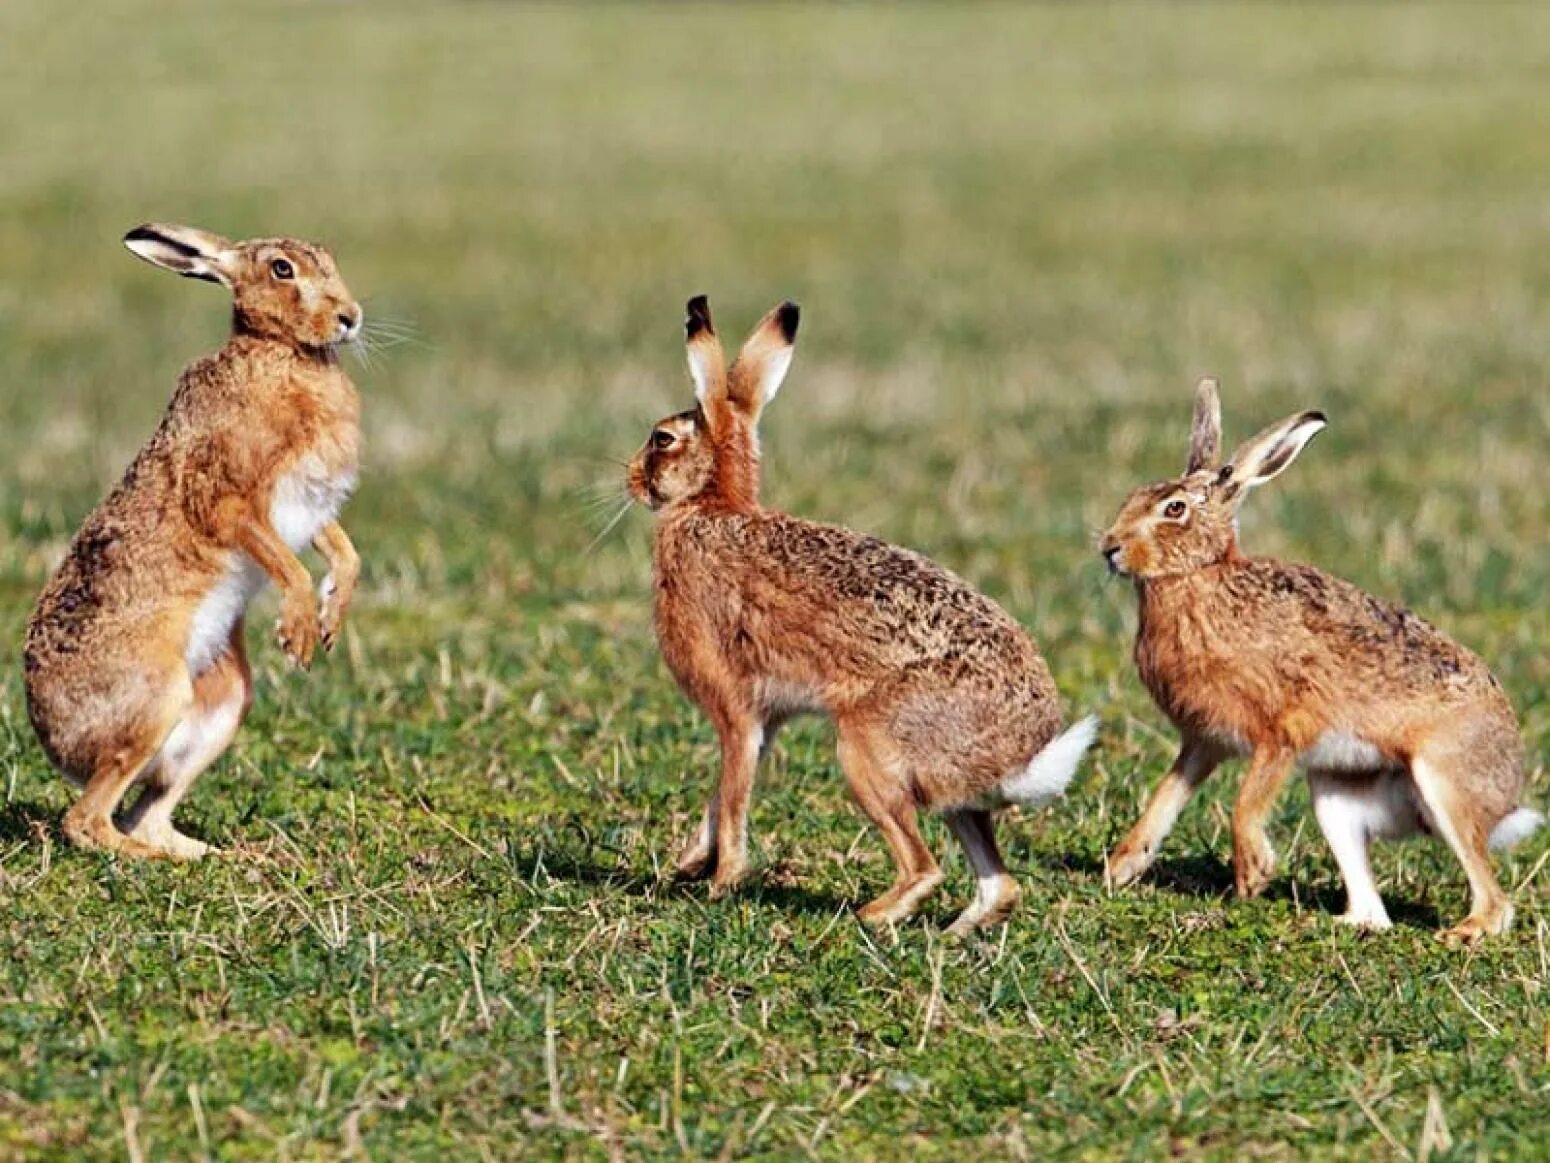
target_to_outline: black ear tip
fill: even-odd
[[[142,224],[128,231],[122,239],[125,244],[140,241],[153,240],[159,237],[154,231],[149,224]]]
[[[1321,410],[1314,410],[1309,412],[1305,415],[1305,419],[1309,422],[1315,422],[1320,424],[1327,425],[1328,421],[1327,415]]]
[[[687,302],[686,337],[691,340],[702,332],[713,331],[707,295],[701,294],[693,297]]]
[[[800,308],[798,304],[789,300],[782,303],[777,309],[777,319],[783,335],[788,343],[794,341],[798,329],[800,318]]]

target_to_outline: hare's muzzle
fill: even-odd
[[[359,305],[354,305],[349,308],[340,310],[336,317],[336,341],[341,343],[352,341],[359,335],[363,322],[363,311]]]

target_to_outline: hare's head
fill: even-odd
[[[271,238],[234,242],[209,232],[185,226],[145,224],[127,233],[124,244],[141,259],[184,276],[217,283],[231,290],[234,302],[234,327],[238,331],[315,350],[329,350],[358,336],[364,313],[342,280],[332,254],[323,246],[289,238]]]
[[[761,321],[729,368],[714,330],[706,297],[699,296],[689,301],[686,334],[688,361],[696,392],[697,408],[659,420],[629,465],[628,483],[631,496],[654,509],[689,500],[712,500],[736,509],[756,506],[758,493],[758,456],[757,424],[763,408],[776,395],[791,363],[800,310],[793,302],[782,303]]]
[[[1217,382],[1206,378],[1197,386],[1190,451],[1184,476],[1141,487],[1129,496],[1101,543],[1101,553],[1112,571],[1141,579],[1179,575],[1222,561],[1235,551],[1237,512],[1249,491],[1281,474],[1327,422],[1322,412],[1305,411],[1269,427],[1240,446],[1224,465],[1220,462],[1221,424]]]

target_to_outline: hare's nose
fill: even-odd
[[[336,317],[347,335],[352,333],[360,326],[362,314],[358,308],[350,312],[340,312]]]

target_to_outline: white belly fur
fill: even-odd
[[[1370,780],[1346,780],[1332,774],[1310,775],[1310,786],[1321,827],[1327,834],[1348,827],[1360,836],[1372,839],[1400,840],[1430,830],[1430,822],[1409,775],[1390,769]]]
[[[1332,730],[1325,732],[1299,756],[1299,761],[1305,769],[1339,772],[1368,772],[1399,769],[1399,765],[1385,758],[1378,748],[1371,743],[1349,732]]]
[[[335,520],[354,487],[357,476],[353,471],[331,477],[314,457],[304,457],[289,474],[277,481],[271,499],[270,522],[283,541],[295,552],[303,550],[326,525]],[[262,569],[245,552],[233,551],[224,573],[201,601],[193,616],[185,657],[191,675],[198,676],[226,649],[233,626],[268,580]]]

